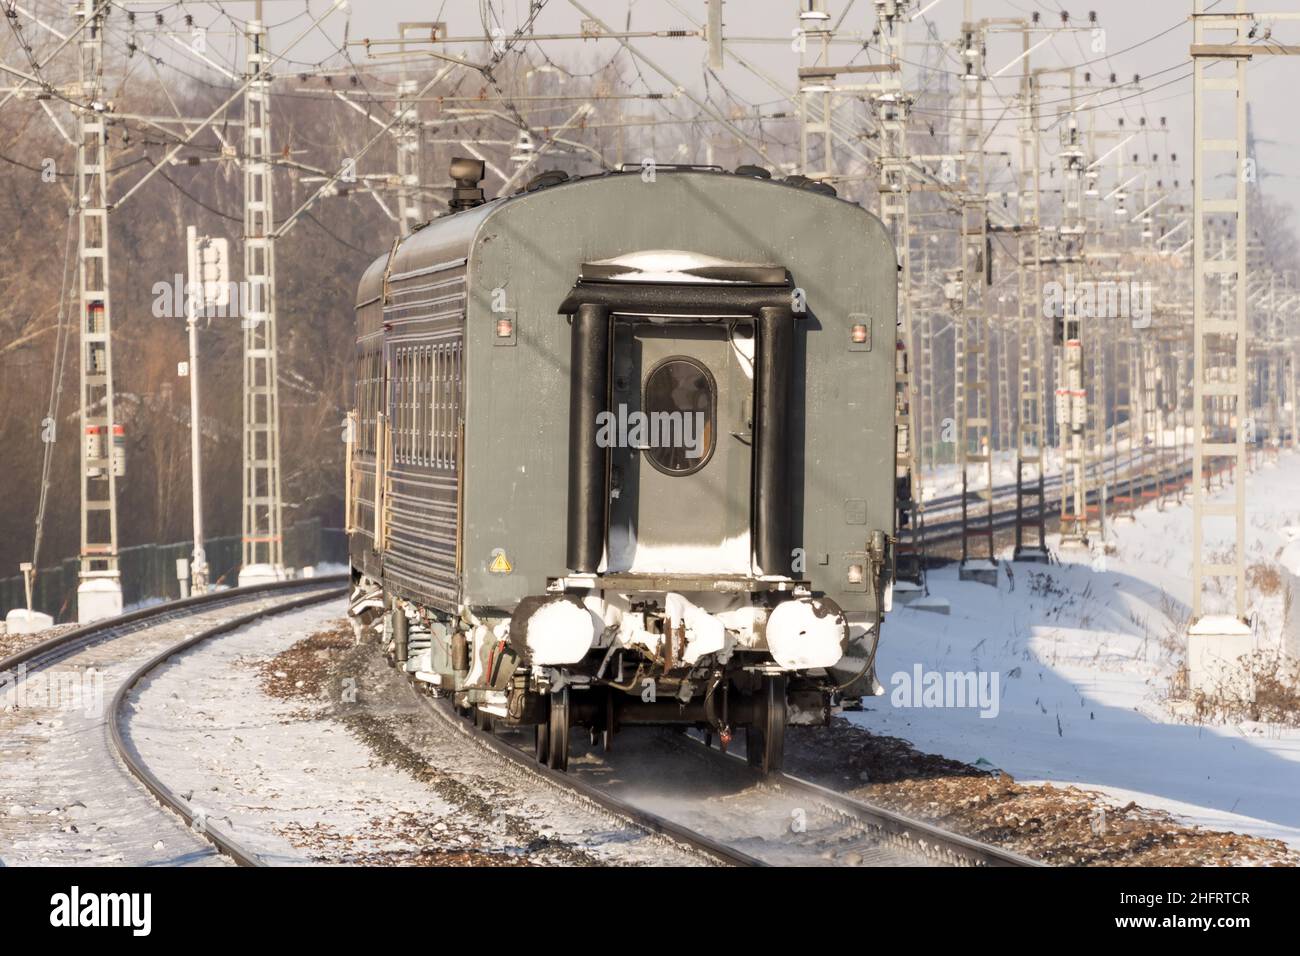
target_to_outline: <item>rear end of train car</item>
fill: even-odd
[[[891,239],[875,216],[820,189],[712,169],[657,169],[568,180],[551,173],[516,195],[480,203],[475,163],[458,160],[457,211],[418,229],[369,267],[359,287],[355,408],[348,431],[347,510],[355,615],[376,632],[395,664],[481,722],[533,727],[539,760],[562,770],[577,726],[608,748],[617,730],[637,723],[697,726],[726,746],[742,728],[749,761],[769,771],[779,770],[786,726],[819,724],[879,690],[872,663],[891,589],[894,524],[896,264]]]

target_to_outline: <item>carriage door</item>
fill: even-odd
[[[614,325],[611,388],[611,494],[606,571],[749,574],[752,568],[750,535],[754,333],[753,321],[740,319],[664,320],[617,316]]]

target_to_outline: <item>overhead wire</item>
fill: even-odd
[[[72,253],[73,226],[76,220],[75,207],[68,208],[63,265],[63,272],[56,325],[55,358],[51,375],[51,385],[46,418],[42,423],[42,440],[44,444],[38,505],[35,520],[32,562],[33,570],[40,570],[39,557],[44,528],[44,520],[47,504],[55,434],[47,433],[45,429],[57,429],[59,405],[63,388],[62,383],[68,348],[72,336],[66,329],[66,309],[68,296],[70,264]]]

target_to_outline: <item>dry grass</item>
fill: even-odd
[[[1300,857],[1280,841],[1182,824],[1168,813],[1129,803],[1120,807],[1102,793],[1073,786],[1019,783],[1003,772],[983,769],[936,755],[922,753],[900,738],[874,735],[837,718],[829,732],[822,728],[789,728],[786,761],[788,770],[871,802],[1052,864],[1070,866],[1173,866],[1298,865]]]
[[[338,657],[354,646],[356,642],[351,627],[345,623],[333,628],[316,633],[296,643],[270,660],[262,662],[260,666],[263,691],[272,697],[284,700],[295,698],[319,699],[328,676],[329,662]]]
[[[1272,596],[1280,592],[1283,586],[1281,575],[1276,565],[1257,563],[1246,568],[1246,578],[1248,586],[1254,591],[1263,596]]]
[[[1253,699],[1243,700],[1236,687],[1221,690],[1191,694],[1195,719],[1204,722],[1234,722],[1249,721],[1289,727],[1300,727],[1300,663],[1279,650],[1259,650],[1242,659],[1242,666],[1254,691]]]
[[[1186,633],[1190,620],[1190,611],[1183,606],[1167,592],[1161,590],[1160,610],[1167,622],[1164,633],[1159,640],[1160,645],[1168,654],[1176,656],[1184,654],[1186,650]]]

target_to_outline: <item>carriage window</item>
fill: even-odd
[[[645,453],[653,466],[663,473],[676,476],[689,475],[701,469],[707,462],[713,450],[716,413],[716,385],[710,372],[696,360],[680,356],[666,359],[651,370],[645,381],[641,407],[648,417],[648,432]]]
[[[374,444],[377,413],[391,407],[391,417],[388,423],[394,461],[401,464],[413,464],[453,471],[457,465],[462,347],[460,341],[444,344],[392,348],[387,379],[383,377],[383,358],[380,352],[363,361],[359,391],[363,429],[362,441]],[[386,380],[391,398],[391,406],[385,404],[381,389]]]

